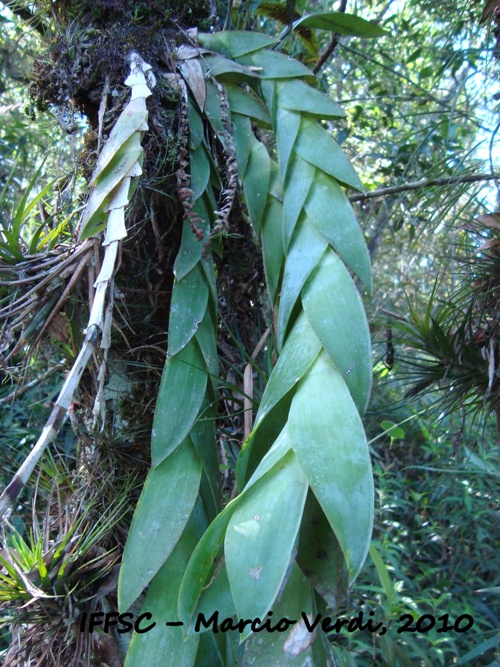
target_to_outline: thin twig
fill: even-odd
[[[415,82],[411,78],[400,71],[370,56],[365,52],[359,50],[342,42],[342,49],[348,52],[358,56],[389,72],[392,76],[397,77],[405,81],[417,90],[423,93],[425,97],[450,112],[451,108],[449,103],[440,99],[431,93],[423,86]],[[485,127],[477,119],[471,118],[469,114],[458,109],[454,111],[458,115],[467,119],[478,128],[489,132],[489,128]]]
[[[338,33],[333,33],[329,46],[320,57],[314,67],[313,70],[314,75],[317,75],[322,68],[329,59],[333,53],[335,49],[339,43],[339,37]],[[345,13],[346,10],[347,0],[341,0],[340,5],[338,11],[341,13]]]
[[[28,7],[28,4],[17,0],[14,2],[1,2],[0,5],[9,9],[14,14],[27,24],[32,26],[41,36],[46,37],[50,34],[50,27],[41,19],[40,12],[33,14]]]
[[[417,190],[423,188],[438,186],[446,186],[463,183],[471,183],[494,180],[500,179],[500,174],[476,174],[476,175],[449,177],[445,177],[433,179],[420,179],[419,181],[409,182],[399,185],[382,188],[370,191],[364,194],[359,193],[349,196],[349,201],[353,202],[376,198],[407,191]]]
[[[64,364],[59,364],[48,369],[45,373],[20,387],[16,387],[16,389],[9,394],[1,398],[0,399],[0,405],[12,403],[19,398],[28,392],[28,391],[44,381],[48,377],[55,372],[64,368]]]

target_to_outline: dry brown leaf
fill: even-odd
[[[500,229],[500,212],[496,212],[492,213],[486,214],[476,217],[475,220],[486,226],[495,228]]]

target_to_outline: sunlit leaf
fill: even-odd
[[[319,233],[313,224],[303,215],[296,228],[292,242],[288,250],[282,284],[280,306],[278,314],[278,343],[282,347],[289,325],[290,317],[308,277],[319,263],[329,245],[327,239]]]
[[[278,107],[276,115],[276,137],[281,175],[283,181],[285,180],[292,149],[299,132],[301,117],[299,113]]]
[[[137,506],[130,529],[122,561],[119,584],[120,610],[125,611],[135,601],[156,574],[174,548],[191,514],[198,492],[201,470],[200,462],[191,442],[187,440],[168,460],[150,470]]]
[[[372,374],[371,349],[371,339],[367,320],[359,293],[345,266],[334,252],[329,250],[325,254],[313,273],[309,277],[302,295],[302,301],[306,315],[312,327],[336,366],[348,388],[360,413],[363,414],[366,409],[371,388]]]
[[[318,29],[330,31],[343,35],[358,36],[368,38],[381,37],[389,34],[381,28],[375,23],[367,21],[357,16],[349,14],[337,12],[330,12],[326,13],[317,13],[306,15],[294,22],[293,27],[304,26],[314,29]]]
[[[333,138],[316,122],[303,118],[300,131],[294,149],[300,157],[344,183],[362,192],[364,190],[360,180],[348,159]]]
[[[299,157],[295,156],[291,163],[285,182],[283,204],[283,235],[284,247],[287,251],[296,225],[316,174],[316,170],[313,165]]]
[[[288,427],[292,446],[305,473],[308,481],[328,520],[344,553],[351,581],[357,576],[366,558],[372,534],[374,493],[369,453],[361,420],[344,380],[324,351],[300,383],[292,401]]]
[[[237,614],[240,619],[262,618],[274,603],[289,567],[293,561],[293,550],[299,527],[308,486],[304,474],[294,455],[289,452],[280,463],[243,494],[242,498],[232,516],[227,529],[224,548],[227,570]],[[242,638],[251,633],[247,626]]]
[[[194,335],[198,328],[206,310],[208,299],[208,287],[200,267],[196,265],[181,281],[176,282],[174,286],[170,311],[170,320],[168,344],[168,352],[170,357],[174,356],[184,348]]]
[[[225,31],[216,33],[198,33],[198,39],[199,43],[206,48],[226,55],[233,58],[237,58],[246,54],[265,48],[270,48],[279,42],[278,38],[273,38],[262,33],[246,31]]]
[[[279,401],[287,393],[294,388],[310,367],[319,354],[322,348],[321,342],[314,332],[307,317],[301,313],[288,336],[263,395],[255,421],[256,427],[260,421]]]
[[[276,51],[262,50],[241,59],[244,64],[252,64],[259,69],[259,77],[264,80],[267,79],[286,79],[296,77],[300,77],[313,78],[312,72],[306,67],[296,60]]]
[[[351,206],[345,194],[336,181],[323,172],[318,170],[304,206],[309,217],[317,228],[330,242],[338,254],[351,270],[355,272],[369,290],[371,290],[371,268],[369,255],[361,229],[355,217]]]
[[[292,79],[284,82],[280,81],[277,83],[278,103],[280,107],[294,111],[304,112],[322,119],[341,117],[346,115],[344,111],[328,97],[319,91],[300,80]]]
[[[192,338],[188,344],[175,356],[167,359],[166,364],[162,377],[157,401],[152,433],[152,466],[157,466],[176,449],[188,434],[196,419],[205,394],[207,379],[204,360],[196,340]]]

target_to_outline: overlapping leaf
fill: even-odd
[[[201,465],[192,444],[188,441],[172,456],[161,464],[151,469],[145,484],[131,525],[122,563],[119,586],[120,607],[124,612],[134,602],[157,573],[174,548],[190,516],[198,494],[201,471]]]
[[[234,143],[243,198],[255,233],[260,236],[270,301],[276,312],[279,357],[263,396],[253,430],[240,455],[237,466],[238,496],[219,513],[183,562],[184,576],[177,575],[167,605],[178,604],[178,615],[191,635],[197,613],[208,615],[217,608],[240,619],[264,617],[271,609],[314,612],[312,589],[295,562],[295,557],[319,593],[334,605],[358,573],[367,554],[373,519],[373,488],[368,450],[359,414],[366,408],[371,380],[370,337],[362,305],[350,271],[370,287],[370,265],[363,237],[341,185],[362,190],[362,186],[346,155],[317,119],[336,119],[343,111],[325,96],[305,83],[313,78],[309,69],[271,48],[277,41],[252,33],[222,32],[198,37],[206,51],[198,64],[184,67],[186,79],[196,101],[189,101],[192,208],[200,218],[205,236],[217,202],[213,189],[215,169],[203,125],[208,123],[226,152]],[[213,424],[204,423],[215,398],[216,351],[215,346],[215,282],[212,269],[186,220],[180,252],[175,265],[176,279],[170,325],[169,355],[159,395],[153,435],[153,463],[158,471],[181,455],[188,442],[196,457],[196,490],[211,515],[216,508],[217,462],[204,446],[215,449]],[[293,664],[293,651],[301,647],[313,665],[327,665],[326,645],[301,636],[299,623],[286,639],[263,634],[249,640],[243,664],[273,656],[276,664]],[[274,131],[278,163],[255,133],[252,124]],[[221,83],[229,105],[232,140],[228,135],[228,119],[221,107]],[[178,635],[160,647],[178,656]],[[174,538],[161,548],[173,551],[166,564],[175,562]],[[323,548],[327,556],[320,563],[314,554]],[[194,657],[184,655],[182,665],[194,665]],[[321,536],[313,530],[318,520],[322,527]],[[196,53],[189,51],[183,57],[196,60]],[[247,626],[242,639],[251,634]]]
[[[238,616],[242,619],[263,617],[272,606],[284,581],[288,569],[293,561],[293,551],[301,520],[308,487],[305,474],[291,451],[267,475],[265,484],[255,485],[247,491],[230,519],[225,538],[225,549],[226,563],[231,590]],[[241,638],[251,634],[248,626]]]
[[[359,179],[338,145],[316,121],[316,117],[334,117],[340,115],[337,107],[328,105],[318,92],[315,104],[309,103],[304,92],[305,84],[295,77],[307,76],[300,68],[283,68],[278,78],[276,71],[280,57],[271,62],[273,54],[261,50],[245,56],[241,61],[261,67],[261,92],[273,119],[283,192],[281,220],[273,219],[272,243],[263,244],[265,264],[275,267],[285,264],[283,273],[274,267],[273,296],[282,290],[278,308],[279,341],[282,345],[281,356],[266,389],[254,430],[242,454],[242,462],[250,460],[261,430],[266,430],[273,414],[286,395],[292,395],[287,431],[289,440],[327,518],[332,532],[329,540],[341,548],[335,553],[339,563],[345,562],[351,579],[357,575],[366,555],[371,535],[373,495],[370,462],[358,411],[365,411],[371,384],[371,348],[367,323],[358,293],[344,263],[370,287],[369,259],[363,237],[340,183],[362,190]],[[241,167],[240,175],[247,198],[259,194],[251,180],[250,160],[256,139],[251,135],[249,126],[237,120],[236,146]],[[250,210],[252,222],[265,240],[264,218]],[[243,541],[233,536],[232,548],[244,559]],[[238,615],[247,607],[233,590]],[[247,463],[241,464],[238,479],[244,479]],[[282,239],[276,240],[278,225]],[[321,467],[326,458],[332,464]],[[354,523],[356,539],[351,535]],[[309,351],[308,343],[315,342]]]

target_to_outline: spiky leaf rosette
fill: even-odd
[[[318,121],[344,115],[333,102],[308,84],[312,73],[301,64],[270,49],[277,41],[260,34],[227,32],[198,36],[202,48],[179,65],[189,87],[191,180],[196,174],[198,217],[209,225],[213,194],[210,149],[204,142],[201,121],[209,124],[230,158],[235,153],[245,205],[256,234],[261,238],[269,297],[274,308],[279,357],[267,384],[253,429],[236,464],[239,494],[211,522],[202,497],[196,502],[202,457],[193,445],[194,435],[206,419],[205,402],[210,400],[208,365],[197,331],[208,310],[212,318],[212,289],[209,265],[202,252],[180,276],[171,315],[169,353],[157,409],[153,442],[153,466],[132,528],[122,569],[120,593],[122,609],[129,606],[155,574],[143,607],[181,621],[185,626],[133,637],[126,665],[159,664],[166,654],[177,664],[194,665],[203,657],[211,665],[232,663],[239,649],[222,635],[202,632],[228,618],[222,629],[233,628],[236,641],[246,640],[241,664],[293,664],[296,655],[320,666],[331,660],[329,644],[303,624],[317,612],[318,593],[333,609],[363,565],[371,537],[373,514],[373,487],[370,460],[360,414],[366,409],[371,383],[371,344],[365,314],[351,272],[370,287],[370,265],[365,243],[342,186],[363,189],[345,154]],[[295,621],[287,635],[262,632],[253,636],[251,619],[269,620],[271,610]],[[254,133],[253,124],[274,131],[278,162]],[[192,250],[196,242],[191,228],[184,238]],[[162,554],[152,556],[153,541],[162,544]],[[201,614],[212,622],[197,624]],[[202,446],[211,447],[208,436]],[[178,263],[184,263],[183,248]]]

